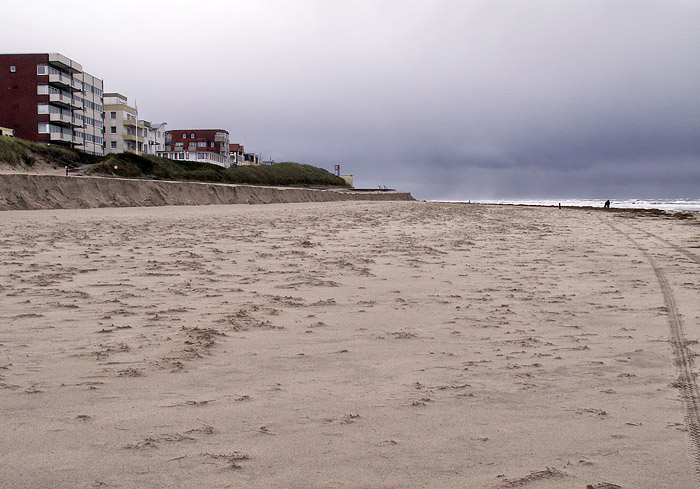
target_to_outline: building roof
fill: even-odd
[[[194,128],[187,128],[183,129],[174,129],[167,131],[172,133],[181,132],[195,132],[199,131],[204,132],[224,132],[228,134],[228,131],[223,129],[206,129],[202,128],[198,129]]]

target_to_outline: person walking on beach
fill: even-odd
[[[605,209],[609,209],[610,207],[610,200],[606,200],[605,204],[604,202],[604,207]]]

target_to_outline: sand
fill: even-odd
[[[89,209],[0,212],[0,488],[413,488],[697,488],[699,429],[694,359],[699,351],[700,221],[588,210],[401,202],[334,202],[291,204]]]
[[[14,173],[0,173],[0,211],[14,210],[65,209],[177,205],[263,204],[359,200],[383,201],[414,200],[409,192],[372,190],[363,191],[341,188],[326,188],[282,187],[224,184],[85,176],[64,176],[48,174]]]

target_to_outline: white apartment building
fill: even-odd
[[[144,120],[137,120],[137,112],[135,107],[129,106],[127,97],[118,93],[105,93],[104,98],[105,110],[105,153],[135,152],[138,147],[138,153],[150,154],[154,155],[165,148],[165,135],[167,127],[166,123],[155,124]]]
[[[104,156],[104,121],[103,98],[103,81],[85,72],[75,73],[73,78],[79,80],[82,86],[82,91],[75,96],[78,100],[78,105],[83,107],[81,109],[75,110],[73,116],[82,126],[75,129],[74,134],[77,138],[75,149],[90,154]]]

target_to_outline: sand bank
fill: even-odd
[[[269,187],[188,182],[175,182],[95,177],[36,174],[0,173],[0,210],[53,209],[64,209],[110,207],[130,207],[176,205],[253,204],[342,201],[351,200],[414,200],[407,192],[384,191],[360,192],[342,189],[320,189]]]
[[[3,488],[150,487],[357,488],[685,488],[696,487],[698,414],[691,401],[697,394],[693,359],[699,351],[699,223],[613,212],[404,202],[328,203],[0,212],[0,426],[0,484]]]

